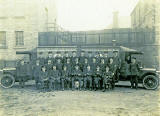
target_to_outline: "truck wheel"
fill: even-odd
[[[148,75],[144,77],[143,80],[143,85],[146,89],[151,90],[157,89],[157,88],[159,85],[159,80],[156,76],[152,75]]]
[[[15,81],[15,79],[12,75],[8,74],[4,74],[0,79],[0,85],[4,88],[10,88],[14,85]]]

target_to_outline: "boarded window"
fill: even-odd
[[[17,31],[15,32],[16,42],[16,46],[23,46],[24,44],[24,42],[23,31]]]
[[[0,31],[0,48],[2,46],[6,46],[6,32],[4,31]]]

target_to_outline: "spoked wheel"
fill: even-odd
[[[152,90],[157,89],[157,88],[159,85],[159,80],[156,76],[152,75],[148,75],[144,77],[143,82],[143,86],[147,89]]]
[[[8,74],[4,74],[0,79],[0,85],[4,88],[10,88],[14,85],[15,81],[15,79],[12,75]]]

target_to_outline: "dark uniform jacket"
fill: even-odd
[[[139,73],[139,67],[137,63],[133,64],[131,62],[130,67],[131,76],[132,75],[138,75]]]
[[[60,57],[55,57],[55,63],[59,62],[57,61],[60,60],[61,64],[63,62],[62,59],[64,58]]]
[[[93,57],[87,57],[88,61],[88,64],[91,65],[93,61]]]
[[[49,79],[48,74],[49,73],[45,72],[41,71],[40,74],[40,79],[41,81],[45,81]]]
[[[39,77],[41,70],[41,66],[39,65],[35,65],[33,68],[33,72],[34,70],[33,75],[35,77]]]
[[[52,64],[47,64],[45,65],[47,72],[50,72],[52,69]]]
[[[43,58],[39,58],[37,59],[41,62],[39,62],[41,66],[45,64],[45,59]]]
[[[74,70],[73,73],[74,76],[81,76],[82,74],[81,70],[79,68],[78,70]]]
[[[117,56],[118,57],[113,57],[113,64],[116,65],[116,68],[120,68],[121,66],[121,62],[119,57]]]
[[[109,64],[108,63],[108,57],[103,57],[104,59],[105,65]]]
[[[106,67],[105,63],[101,63],[100,61],[99,65],[102,72],[103,71],[105,70],[105,65]]]
[[[95,74],[95,76],[101,76],[102,74],[101,70],[97,71],[96,69]]]
[[[123,75],[129,75],[130,73],[130,65],[125,61],[123,62],[122,62],[120,70],[120,73]]]
[[[111,71],[113,73],[117,72],[116,71],[116,67],[114,63],[110,64],[109,62],[108,67],[109,67],[109,71]]]
[[[93,72],[91,70],[87,70],[87,68],[84,72],[84,75],[87,76],[91,76]]]
[[[85,60],[86,57],[84,55],[82,58],[82,55],[79,59],[80,68],[83,69],[84,64]]]
[[[110,71],[106,72],[105,70],[103,73],[103,78],[107,78],[112,77],[112,72]]]
[[[72,67],[72,71],[75,70],[75,66],[78,65],[79,67],[79,58],[77,57],[72,57],[71,63]],[[78,63],[76,63],[76,59],[78,59]]]
[[[50,75],[51,80],[53,78],[58,78],[60,75],[58,70],[51,70],[49,75]]]
[[[62,78],[70,77],[69,76],[69,74],[68,70],[64,71],[63,69],[62,74]]]
[[[60,72],[62,69],[62,63],[56,63],[57,70]]]
[[[69,58],[71,63],[71,57],[68,57],[64,56],[62,62],[64,64],[68,63],[67,62],[67,58],[68,60]]]
[[[54,62],[54,58],[50,58],[48,56],[45,60],[44,58],[45,62],[43,63],[47,64],[49,59],[50,61],[51,59],[52,64]]]

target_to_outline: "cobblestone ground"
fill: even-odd
[[[160,116],[160,89],[155,90],[153,91],[140,88],[137,90],[130,89],[129,87],[116,87],[115,90],[111,91],[104,92],[98,91],[72,91],[68,90],[64,91],[46,92],[45,93],[37,91],[34,86],[30,85],[28,85],[24,88],[23,89],[18,87],[16,84],[13,88],[7,89],[0,88],[0,116]]]

